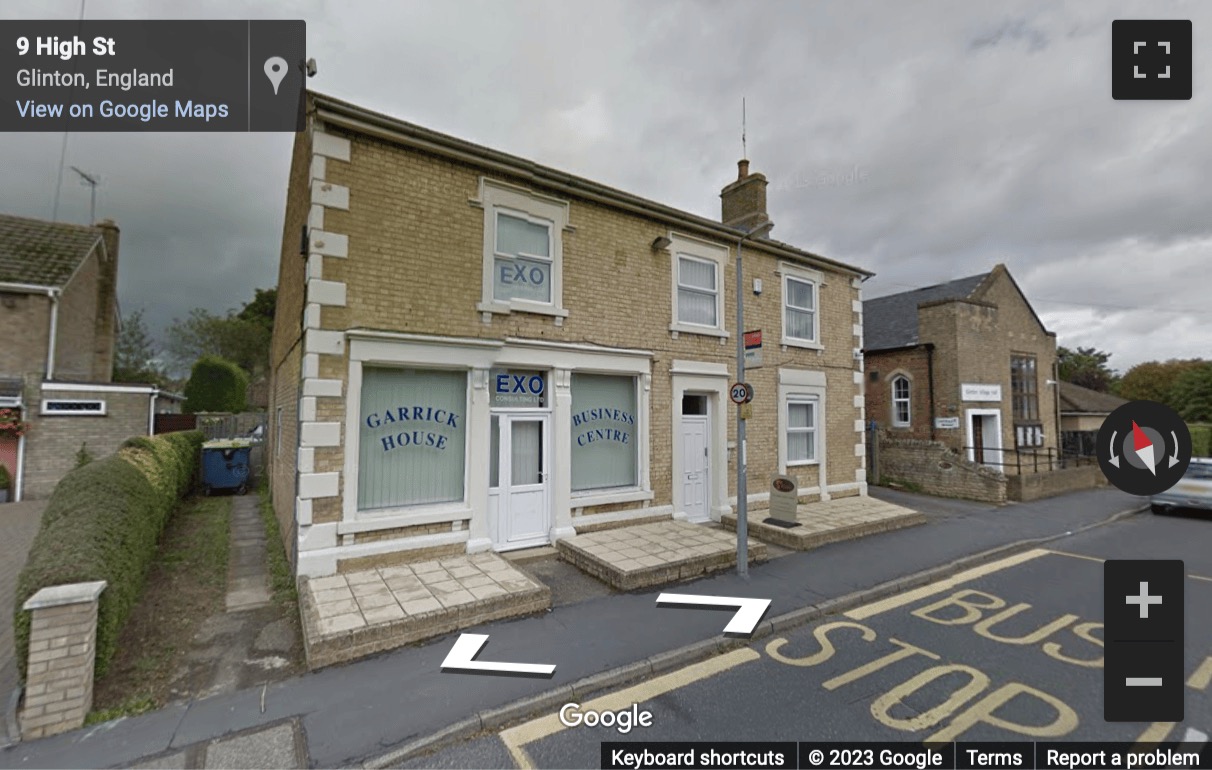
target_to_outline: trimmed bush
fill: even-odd
[[[1188,426],[1192,437],[1192,455],[1196,457],[1212,457],[1212,426],[1208,425],[1193,425]]]
[[[66,474],[56,487],[48,503],[25,566],[18,580],[14,613],[14,635],[21,680],[25,680],[31,614],[20,609],[27,599],[43,587],[105,579],[108,588],[100,595],[96,647],[96,676],[103,675],[115,650],[120,630],[139,596],[165,526],[179,499],[190,489],[196,471],[203,435],[195,431],[129,439],[116,454],[90,463]]]
[[[248,376],[237,364],[217,356],[204,356],[195,363],[192,369],[190,378],[184,389],[185,400],[184,411],[188,413],[211,412],[224,412],[239,413],[245,409],[248,384]]]

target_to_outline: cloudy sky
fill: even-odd
[[[1212,355],[1212,183],[1212,66],[1205,42],[1212,37],[1212,4],[1192,2],[808,2],[500,2],[361,0],[190,3],[86,0],[85,18],[304,18],[309,52],[319,63],[312,87],[346,100],[709,217],[719,217],[718,189],[733,179],[740,152],[741,100],[748,100],[748,157],[770,180],[769,204],[777,238],[877,272],[865,289],[869,297],[944,281],[1006,263],[1062,345],[1101,347],[1121,371],[1143,360]],[[114,218],[123,229],[120,299],[124,312],[142,308],[156,331],[197,305],[221,312],[251,299],[253,287],[275,284],[292,135],[284,134],[71,134],[65,163],[101,176],[97,216]],[[1194,27],[1194,98],[1189,101],[1113,101],[1110,94],[1111,20],[1119,18],[1192,18]],[[17,134],[0,144],[0,212],[51,218],[63,135]],[[33,0],[0,6],[0,18],[76,19],[80,0]],[[89,191],[67,170],[60,193],[60,219],[87,221]]]

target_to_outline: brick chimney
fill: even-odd
[[[749,173],[749,160],[743,159],[738,162],[738,179],[723,188],[720,195],[722,203],[722,221],[724,225],[746,230],[768,220],[766,190],[768,182],[763,173]]]
[[[97,312],[92,373],[92,381],[111,383],[118,322],[117,316],[118,310],[116,294],[120,230],[112,220],[106,219],[96,223],[95,227],[100,230],[104,244],[104,253],[98,252],[100,272],[97,288]]]

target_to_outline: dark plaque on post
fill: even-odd
[[[772,479],[770,494],[770,517],[764,520],[764,523],[785,528],[800,526],[796,518],[798,503],[798,489],[795,481],[791,476],[781,475]]]

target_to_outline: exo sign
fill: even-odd
[[[493,371],[491,375],[492,405],[499,407],[544,407],[545,379],[543,374],[538,372],[500,371]]]

